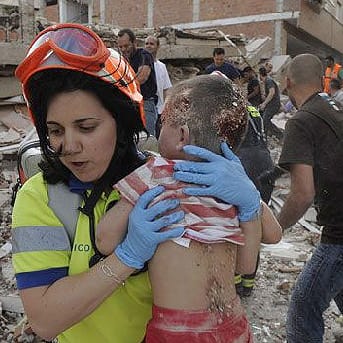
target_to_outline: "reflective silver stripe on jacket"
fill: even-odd
[[[82,196],[76,193],[70,192],[69,188],[65,184],[60,182],[56,184],[48,184],[48,200],[49,198],[48,206],[52,209],[56,216],[61,222],[64,226],[69,237],[71,245],[73,244],[77,223],[80,213],[79,208],[82,202]]]
[[[64,183],[59,183],[54,185],[48,183],[48,196],[49,200],[48,204],[63,225],[62,227],[37,226],[27,227],[29,226],[15,228],[12,232],[12,239],[13,243],[12,250],[13,253],[29,251],[56,250],[54,251],[70,251],[73,244],[78,218],[80,213],[78,209],[82,201],[81,195],[70,192],[69,188]]]
[[[31,227],[26,226],[24,227],[18,227],[12,230],[12,253],[35,251],[42,251],[46,250],[55,251],[70,251],[71,247],[69,239],[64,227],[39,226],[35,226]]]

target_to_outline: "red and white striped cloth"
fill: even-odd
[[[164,193],[155,199],[154,203],[163,199],[177,197],[180,201],[180,207],[185,213],[185,217],[183,221],[170,227],[185,226],[184,236],[173,241],[184,246],[189,246],[190,240],[191,239],[204,243],[215,243],[230,242],[241,245],[244,245],[244,237],[239,227],[239,223],[237,215],[237,209],[232,205],[220,202],[213,198],[204,196],[198,197],[185,195],[182,191],[184,186],[189,187],[189,184],[176,181],[172,178],[173,171],[173,167],[176,161],[172,160],[167,160],[161,157],[153,157],[145,164],[121,180],[114,186],[121,194],[125,198],[133,205],[134,205],[141,194],[150,189],[158,185],[162,185],[167,189]]]

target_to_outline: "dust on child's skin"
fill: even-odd
[[[227,290],[223,284],[223,280],[220,280],[220,270],[224,269],[225,265],[229,264],[234,263],[235,255],[229,253],[231,249],[228,243],[227,249],[228,253],[228,260],[225,262],[223,261],[218,264],[210,262],[213,251],[212,245],[204,245],[202,251],[203,249],[203,256],[205,256],[209,263],[208,278],[208,288],[207,295],[209,302],[209,311],[215,314],[221,314],[227,316],[232,313],[232,305],[230,300],[229,302],[226,294]],[[219,315],[218,320],[218,324],[220,324],[221,319]],[[226,281],[229,282],[229,280]]]

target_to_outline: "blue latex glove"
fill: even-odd
[[[184,211],[179,211],[163,216],[162,215],[167,211],[174,209],[179,206],[179,199],[169,199],[161,201],[148,208],[149,204],[160,194],[164,191],[164,187],[158,186],[141,195],[129,216],[128,232],[122,243],[118,245],[114,252],[121,261],[128,266],[138,269],[143,268],[145,262],[151,259],[159,243],[163,242],[167,240],[181,236],[185,228],[181,227],[172,229],[163,232],[159,232],[161,228],[178,222],[184,218]]]
[[[243,222],[253,220],[259,212],[260,208],[260,195],[254,184],[247,175],[239,159],[229,148],[226,143],[221,143],[221,147],[224,157],[211,152],[203,148],[189,145],[184,147],[184,152],[190,155],[197,157],[204,161],[199,162],[189,161],[184,161],[176,163],[174,167],[175,172],[173,177],[177,180],[202,186],[203,187],[188,187],[183,190],[185,194],[197,196],[212,196],[226,203],[236,205],[239,211],[239,220]]]

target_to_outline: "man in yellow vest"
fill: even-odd
[[[327,56],[325,60],[327,66],[325,70],[324,79],[324,92],[325,92],[329,94],[330,90],[330,81],[333,79],[339,79],[342,85],[343,75],[343,69],[341,65],[337,63],[336,64],[333,56]]]

